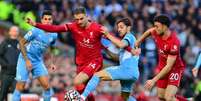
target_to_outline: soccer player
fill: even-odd
[[[171,22],[169,17],[165,15],[159,15],[154,18],[154,27],[151,28],[144,32],[142,36],[136,41],[135,46],[138,47],[141,42],[146,38],[151,35],[153,38],[156,44],[158,52],[159,59],[157,67],[158,70],[159,68],[159,71],[155,77],[151,79],[146,81],[145,85],[145,89],[150,90],[154,85],[156,82],[157,90],[157,94],[160,100],[163,101],[178,101],[176,100],[182,101],[186,101],[186,99],[180,96],[175,96],[177,92],[180,82],[182,75],[184,71],[184,65],[182,60],[180,56],[180,43],[176,35],[176,32],[170,30],[169,27]]]
[[[17,68],[16,79],[17,81],[16,88],[13,94],[13,98],[12,101],[20,101],[20,96],[22,91],[23,91],[25,84],[25,83],[29,78],[29,73],[32,73],[33,78],[34,78],[38,79],[44,90],[43,94],[44,100],[45,101],[50,101],[51,96],[53,95],[53,91],[50,86],[48,80],[48,72],[45,65],[44,66],[43,58],[43,54],[50,45],[53,45],[57,38],[57,33],[48,34],[48,33],[44,31],[37,28],[32,28],[24,37],[20,37],[20,46],[21,52],[18,59]],[[44,11],[41,18],[41,23],[46,24],[52,24],[53,20],[53,19],[52,15],[50,11]],[[55,66],[51,64],[51,68],[55,70]]]
[[[50,32],[64,32],[68,31],[72,33],[75,41],[76,49],[76,53],[75,62],[77,66],[77,74],[75,78],[74,79],[74,85],[76,89],[79,93],[82,93],[88,80],[91,78],[94,73],[102,69],[103,59],[101,52],[102,47],[101,40],[103,34],[102,31],[102,25],[99,24],[95,22],[89,20],[87,15],[86,14],[86,9],[83,7],[79,7],[75,9],[74,9],[73,13],[74,19],[74,21],[68,23],[63,25],[46,25],[38,23],[35,22],[30,19],[27,19],[27,23],[36,27],[44,30]],[[95,100],[92,94],[91,93],[88,97],[88,98],[90,101],[94,101]]]
[[[117,29],[119,33],[120,37],[122,37],[122,40],[119,40],[111,34],[110,35],[104,27],[103,32],[108,39],[118,47],[119,47],[120,51],[115,54],[113,54],[113,57],[117,58],[119,61],[120,66],[112,66],[95,73],[88,83],[84,91],[81,96],[82,100],[85,100],[88,95],[95,89],[100,82],[101,81],[116,80],[120,80],[121,86],[121,94],[124,100],[125,101],[129,100],[130,101],[134,101],[136,100],[132,97],[129,98],[130,93],[132,89],[133,83],[138,79],[139,75],[138,63],[139,57],[139,53],[138,56],[133,56],[131,53],[124,49],[124,48],[128,46],[133,47],[136,40],[136,39],[132,33],[130,32],[131,28],[131,21],[127,18],[123,18],[118,21],[117,22]],[[109,47],[111,46],[108,43]]]
[[[197,60],[195,67],[192,69],[193,76],[196,77],[197,77],[198,72],[201,65],[201,52],[200,52],[198,57]]]

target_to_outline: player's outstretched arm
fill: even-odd
[[[31,19],[29,18],[27,18],[26,21],[27,23],[40,29],[44,30],[48,32],[64,32],[68,31],[68,27],[67,29],[66,25],[51,25],[45,24],[37,23]]]
[[[197,59],[195,67],[192,69],[193,76],[196,77],[197,77],[199,69],[199,68],[201,65],[201,53],[199,53],[199,55]]]
[[[107,38],[113,42],[111,43],[114,43],[117,47],[122,48],[123,48],[129,52],[133,54],[131,55],[139,55],[141,53],[141,49],[139,48],[137,48],[133,49],[118,38],[114,36],[111,34],[110,35],[106,27],[102,27],[101,29],[103,34],[104,33]]]
[[[135,47],[139,47],[139,46],[145,39],[151,35],[152,31],[156,30],[155,29],[154,27],[152,28],[151,28],[146,31],[141,35],[143,36],[141,36],[137,39],[135,43]]]
[[[27,42],[25,38],[23,38],[20,34],[18,38],[19,41],[20,49],[24,59],[25,60],[27,69],[30,70],[32,69],[32,65],[30,60],[28,59],[26,50],[25,49],[25,45]]]
[[[111,42],[115,44],[117,47],[122,48],[126,48],[124,47],[129,46],[114,36],[110,34],[109,33],[106,27],[102,27],[101,30],[102,28],[102,32],[110,41],[111,39]]]

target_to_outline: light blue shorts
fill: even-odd
[[[139,76],[139,72],[138,67],[134,68],[135,67],[128,67],[120,65],[121,66],[112,66],[105,69],[106,72],[111,76],[112,80],[120,80],[121,86],[121,91],[124,92],[131,92],[132,90],[133,84],[134,84],[137,79],[138,81]]]
[[[33,71],[29,72],[26,67],[25,61],[22,56],[19,56],[17,64],[17,68],[16,77],[15,79],[18,81],[26,82],[29,78],[29,73],[32,73],[32,76],[34,79],[39,77],[42,76],[46,76],[48,75],[48,71],[47,71],[46,67],[42,61],[38,62],[32,63],[32,70]]]

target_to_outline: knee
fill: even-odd
[[[49,84],[45,82],[45,83],[42,84],[42,86],[44,90],[48,90],[49,88]]]
[[[81,80],[80,80],[77,78],[76,77],[73,81],[73,85],[76,86],[81,84],[82,83]]]
[[[16,84],[16,89],[19,91],[23,91],[25,87],[25,84],[19,83]]]
[[[159,94],[157,95],[160,100],[161,101],[165,101],[164,95],[163,94]]]
[[[165,97],[165,101],[174,101],[175,96],[171,94],[166,94]]]

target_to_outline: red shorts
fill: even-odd
[[[157,81],[156,86],[159,88],[166,88],[168,84],[169,85],[173,85],[179,87],[180,83],[184,70],[182,69],[174,69],[170,71],[167,76]]]
[[[102,56],[101,58],[97,58],[80,66],[77,67],[77,74],[81,72],[87,73],[86,74],[90,77],[92,77],[94,73],[102,69],[103,63],[103,61]]]

